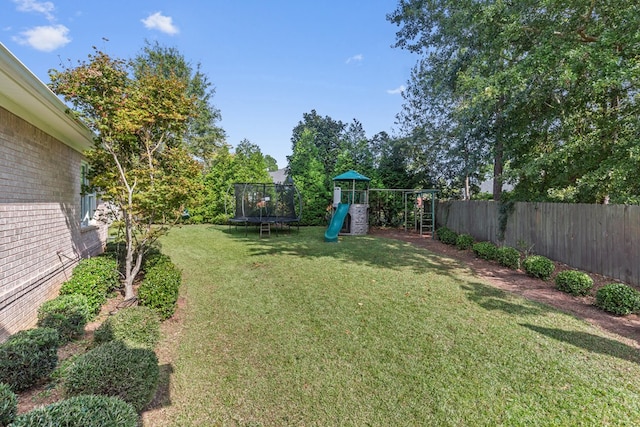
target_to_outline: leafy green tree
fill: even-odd
[[[295,155],[297,145],[301,139],[303,134],[306,130],[310,130],[313,137],[313,143],[316,147],[318,152],[317,157],[324,169],[325,175],[325,183],[328,188],[331,183],[331,179],[336,173],[336,164],[338,156],[342,149],[343,132],[345,128],[345,124],[341,121],[337,121],[328,116],[322,117],[314,110],[309,113],[304,113],[303,118],[293,130],[292,139],[292,151]]]
[[[189,118],[184,139],[185,144],[192,154],[203,162],[206,168],[208,168],[216,151],[223,146],[226,136],[224,130],[216,124],[221,120],[221,112],[213,106],[212,101],[215,94],[215,89],[205,74],[202,73],[200,64],[194,66],[187,61],[182,53],[175,48],[161,46],[157,41],[152,44],[147,41],[141,53],[136,56],[133,63],[134,74],[152,73],[179,79],[186,85],[187,94],[195,98],[196,114]]]
[[[635,46],[640,42],[640,16],[634,3],[618,0],[607,2],[568,0],[551,0],[541,3],[533,0],[472,2],[447,0],[403,0],[388,19],[399,26],[396,45],[421,55],[409,83],[403,119],[412,129],[423,128],[434,136],[427,141],[449,154],[442,156],[466,165],[460,168],[463,177],[481,176],[489,154],[493,162],[495,183],[494,197],[499,198],[502,179],[509,179],[515,184],[514,197],[527,200],[559,200],[581,202],[637,203],[640,192],[637,153],[640,73]]]
[[[233,197],[232,185],[236,182],[236,164],[234,160],[234,156],[230,151],[230,147],[225,145],[215,152],[211,160],[211,165],[204,177],[204,185],[201,198],[192,210],[192,220],[197,223],[201,222],[210,223],[221,222],[226,219],[225,215],[231,214],[234,202]]]
[[[279,170],[276,159],[274,158],[270,155],[265,155],[264,158],[265,163],[269,172],[273,172]]]
[[[237,182],[254,183],[267,183],[272,182],[270,175],[268,174],[267,167],[264,156],[258,146],[251,143],[248,139],[243,139],[236,148],[234,161],[235,165],[235,178]]]
[[[150,69],[133,74],[131,63],[112,58],[99,50],[75,67],[60,71],[50,70],[51,88],[73,106],[75,112],[95,133],[95,147],[86,154],[90,167],[89,179],[92,187],[99,191],[103,200],[115,206],[124,224],[126,250],[124,274],[125,299],[134,298],[133,282],[142,265],[143,258],[152,243],[179,219],[192,194],[198,193],[201,173],[200,167],[184,148],[181,138],[196,110],[193,97],[189,96],[184,80],[170,75],[159,74]]]
[[[341,145],[341,152],[338,156],[335,172],[340,173],[350,169],[356,170],[371,179],[373,184],[377,182],[374,164],[374,156],[372,151],[371,142],[367,139],[365,131],[362,125],[358,120],[354,119],[345,129],[342,136]]]
[[[323,223],[326,217],[327,212],[326,208],[332,201],[332,194],[326,183],[326,175],[324,166],[319,159],[319,150],[315,143],[316,136],[313,130],[309,129],[305,129],[299,133],[299,138],[294,146],[293,153],[289,158],[289,163],[288,172],[301,195],[303,203],[303,222],[310,225],[318,225]]]

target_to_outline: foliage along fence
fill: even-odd
[[[446,226],[460,233],[470,233],[477,241],[490,241],[533,252],[582,270],[599,274],[634,285],[640,285],[640,205],[612,205],[518,202],[505,214],[501,214],[500,204],[492,201],[452,201],[438,203],[436,216],[439,226]]]

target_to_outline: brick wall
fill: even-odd
[[[81,154],[4,109],[0,107],[0,341],[16,331],[34,326],[38,308],[43,302],[56,296],[60,286],[67,279],[79,259],[101,252],[106,236],[106,226],[80,228],[80,210]]]

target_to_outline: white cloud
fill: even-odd
[[[397,88],[388,90],[386,92],[389,94],[393,95],[400,94],[405,91],[406,87],[403,85],[402,85]]]
[[[55,26],[41,26],[35,27],[21,33],[20,35],[13,38],[17,43],[30,46],[37,50],[46,52],[50,52],[64,46],[72,40],[68,37],[69,29],[63,25],[57,25]]]
[[[157,12],[141,20],[147,29],[156,30],[160,31],[167,34],[172,35],[179,33],[178,27],[173,24],[171,17],[162,15],[162,12]]]
[[[55,19],[52,13],[55,9],[54,3],[47,1],[41,2],[34,0],[12,0],[17,6],[17,10],[23,12],[33,12],[40,13],[44,14],[49,21],[53,21]]]
[[[357,54],[347,59],[346,62],[348,64],[353,62],[356,63],[362,62],[364,60],[364,56],[361,54]]]

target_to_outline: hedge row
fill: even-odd
[[[459,234],[446,227],[441,227],[436,232],[436,237],[444,243],[455,246],[462,250],[471,248],[476,255],[484,260],[497,261],[502,265],[512,269],[517,269],[521,268],[529,275],[546,281],[550,279],[555,269],[555,264],[549,259],[540,255],[534,255],[528,256],[523,259],[519,251],[510,247],[499,247],[491,242],[474,242],[472,237],[467,234]],[[596,300],[595,305],[605,311],[618,315],[625,315],[635,313],[640,313],[640,291],[627,285],[618,283],[611,283],[599,289],[595,294]],[[593,280],[588,274],[575,270],[566,270],[558,273],[555,278],[555,283],[558,290],[577,296],[584,296],[589,294],[593,287]]]
[[[159,374],[158,359],[153,349],[160,337],[160,318],[169,318],[175,311],[181,277],[181,273],[168,257],[152,250],[144,265],[145,273],[141,302],[147,305],[122,309],[108,319],[96,330],[94,341],[97,346],[74,360],[64,369],[56,370],[65,390],[65,400],[17,416],[17,399],[14,392],[27,389],[50,376],[58,364],[57,351],[59,345],[82,336],[87,322],[93,319],[110,293],[119,287],[118,253],[110,253],[81,261],[74,269],[71,279],[63,284],[58,297],[43,304],[38,311],[38,328],[17,333],[0,345],[0,426],[51,426],[56,425],[79,426],[139,426],[138,414],[151,400],[156,392]]]

